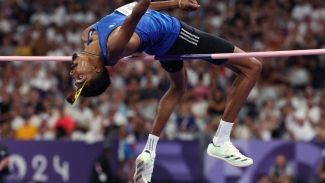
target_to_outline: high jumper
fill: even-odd
[[[111,83],[110,79],[106,66],[113,66],[121,59],[134,53],[138,53],[145,52],[146,54],[159,56],[168,55],[225,53],[243,53],[243,51],[227,41],[219,37],[203,32],[188,25],[171,16],[158,12],[160,10],[175,8],[179,8],[186,11],[195,11],[200,7],[196,0],[177,0],[154,2],[147,0],[141,0],[138,2],[130,3],[119,8],[96,23],[85,30],[82,35],[82,39],[85,45],[85,50],[78,54],[74,54],[70,74],[75,81],[75,85],[79,88],[76,94],[85,97],[93,97],[102,94]],[[243,105],[248,95],[255,84],[262,68],[262,64],[256,59],[252,57],[248,58],[214,59],[203,59],[206,61],[213,64],[231,69],[238,74],[228,94],[226,105],[223,116],[215,136],[212,140],[208,147],[207,152],[211,157],[222,159],[234,166],[243,167],[251,165],[253,161],[252,159],[243,155],[239,151],[230,141],[230,134],[234,121]],[[150,182],[153,170],[156,153],[156,147],[161,133],[174,108],[187,89],[188,82],[187,73],[183,61],[176,59],[174,60],[160,60],[161,65],[167,73],[170,79],[170,87],[160,101],[154,123],[146,145],[142,153],[136,158],[136,171],[133,178],[136,183],[145,183]],[[70,101],[72,104],[77,97],[72,97]]]

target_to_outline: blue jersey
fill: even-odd
[[[137,25],[135,32],[140,38],[140,45],[134,52],[144,52],[150,55],[162,55],[166,53],[171,47],[177,38],[179,34],[181,28],[180,23],[177,19],[162,13],[155,11],[151,10],[147,10]],[[109,63],[108,59],[107,46],[107,40],[110,34],[113,30],[119,26],[121,26],[126,18],[127,16],[117,11],[114,12],[106,16],[94,25],[90,31],[95,31],[99,34],[99,39],[100,47],[105,64],[106,65],[113,66],[114,64]],[[88,42],[89,44],[89,37]]]

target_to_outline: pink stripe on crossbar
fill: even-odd
[[[234,58],[261,57],[279,57],[292,56],[311,55],[320,55],[325,54],[325,49],[312,49],[308,50],[299,50],[281,51],[277,51],[259,52],[255,52],[239,53],[221,54],[212,54],[212,58],[214,59],[227,58]]]
[[[237,53],[215,54],[199,54],[193,55],[193,57],[190,56],[192,55],[184,55],[184,59],[188,60],[201,58],[200,57],[200,56],[205,58],[208,56],[212,58],[213,59],[236,58],[259,57],[277,57],[290,56],[313,55],[320,55],[325,54],[325,49],[313,49],[309,50],[301,50],[279,51],[257,52]],[[35,61],[39,62],[60,61],[71,61],[73,57],[69,56],[0,56],[0,61]],[[143,57],[126,57],[120,60],[121,61],[151,61],[155,60],[155,56],[145,56]],[[175,60],[170,57],[166,56],[166,60]],[[164,59],[164,56],[159,57]]]

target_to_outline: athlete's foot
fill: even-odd
[[[208,147],[207,152],[209,156],[216,158],[221,159],[234,166],[239,167],[245,167],[253,164],[253,160],[241,154],[237,148],[230,142],[228,141],[229,142],[225,142],[224,144],[220,146],[216,146],[211,142]]]
[[[148,151],[144,151],[146,152],[143,152],[137,157],[136,162],[136,170],[133,179],[135,183],[146,183],[151,182],[151,177],[153,172],[154,164],[154,158],[151,158],[150,152]]]

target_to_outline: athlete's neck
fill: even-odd
[[[84,51],[92,54],[101,56],[102,54],[99,44],[99,41],[95,40],[97,41],[93,41],[86,47]]]

